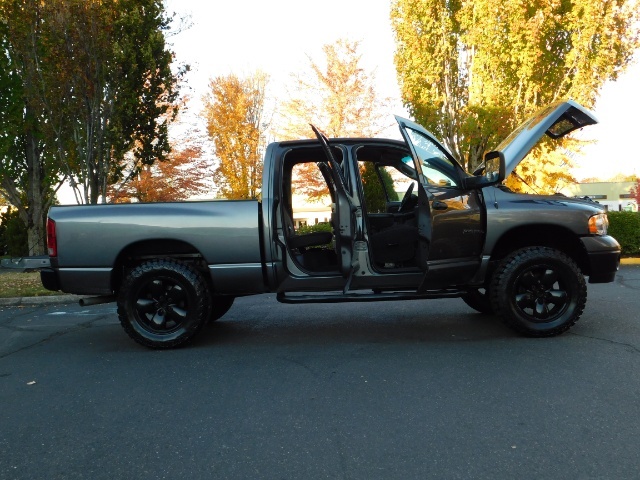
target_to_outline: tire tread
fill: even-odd
[[[122,327],[133,340],[146,347],[157,349],[170,349],[186,344],[201,331],[206,321],[207,312],[209,312],[209,289],[206,282],[202,276],[195,268],[188,264],[174,259],[155,259],[142,263],[129,272],[119,290],[117,301],[117,314]],[[183,276],[195,290],[196,304],[189,307],[200,316],[201,320],[194,329],[186,334],[175,339],[160,342],[152,340],[141,335],[134,329],[129,318],[126,305],[127,295],[138,279],[157,270],[167,270]]]
[[[505,324],[522,334],[532,337],[549,337],[559,335],[567,331],[578,321],[584,310],[586,304],[587,292],[586,282],[578,266],[569,256],[562,252],[548,247],[537,246],[533,247],[526,247],[515,251],[504,259],[497,268],[493,276],[490,290],[491,302],[495,312]],[[551,329],[541,330],[530,329],[512,317],[508,311],[507,304],[504,300],[506,295],[507,279],[524,263],[537,258],[545,258],[561,262],[571,270],[575,277],[579,279],[577,287],[578,302],[576,306],[568,319],[560,325]]]

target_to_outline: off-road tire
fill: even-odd
[[[117,312],[122,327],[133,340],[147,347],[161,349],[172,348],[182,345],[191,339],[200,331],[207,321],[210,310],[210,293],[205,280],[200,272],[190,265],[171,259],[158,259],[142,263],[127,274],[120,289],[117,301]]]
[[[234,303],[235,297],[231,296],[214,296],[211,300],[211,310],[209,316],[209,322],[213,322],[217,320],[227,313]]]
[[[587,289],[585,279],[575,262],[561,251],[545,247],[528,247],[513,252],[502,261],[493,276],[491,288],[491,299],[494,310],[506,324],[524,335],[534,337],[548,337],[558,335],[565,332],[572,327],[582,314],[587,299]]]
[[[466,294],[462,295],[461,298],[467,305],[482,314],[493,314],[494,311],[489,292],[489,289],[483,289],[484,291],[478,288],[469,289]]]

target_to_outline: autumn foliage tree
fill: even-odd
[[[316,60],[308,56],[309,69],[302,73],[292,75],[292,82],[289,88],[289,97],[284,103],[280,112],[281,120],[278,127],[278,138],[289,139],[314,138],[310,123],[319,128],[329,137],[371,137],[377,135],[388,126],[387,122],[390,118],[387,111],[390,99],[380,96],[375,87],[375,72],[365,70],[362,64],[362,56],[359,51],[360,42],[340,39],[335,42],[321,47],[325,57]],[[319,200],[325,193],[326,183],[313,163],[298,170],[299,175],[294,180],[296,189],[307,196],[311,200]]]
[[[640,209],[640,177],[635,178],[635,185],[632,187],[630,192],[633,197],[636,201],[636,203]]]
[[[114,203],[183,201],[206,193],[209,189],[210,164],[203,156],[201,146],[189,146],[182,149],[172,151],[165,160],[138,169],[129,181],[110,185],[107,193],[109,201]]]
[[[267,124],[265,116],[265,96],[268,77],[260,71],[243,78],[233,74],[216,77],[210,81],[210,89],[205,98],[204,116],[207,122],[207,131],[213,143],[218,164],[213,172],[213,180],[221,196],[228,199],[257,199],[261,191],[263,164],[263,154],[266,147],[266,138]]]
[[[375,89],[375,72],[365,70],[362,65],[362,56],[359,52],[359,42],[340,39],[333,43],[322,46],[324,57],[318,60],[308,57],[309,69],[301,73],[293,74],[288,96],[280,111],[281,120],[277,137],[287,139],[314,138],[309,124],[317,125],[328,137],[366,137],[375,136],[388,126],[385,122],[388,118],[387,108],[389,100],[379,95]]]
[[[391,16],[397,47],[395,61],[404,103],[417,121],[439,136],[457,159],[470,170],[481,161],[483,153],[496,146],[519,122],[542,106],[564,98],[572,98],[591,109],[604,82],[615,79],[625,69],[638,45],[639,8],[637,0],[576,0],[571,2],[558,0],[477,0],[473,2],[434,0],[392,0]],[[558,179],[568,176],[566,166],[570,159],[565,155],[548,156],[548,151],[539,150],[533,154],[539,163],[518,168],[520,176],[544,190],[552,189]],[[566,149],[576,145],[564,142],[560,146]]]

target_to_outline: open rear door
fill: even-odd
[[[345,186],[346,184],[341,166],[336,160],[330,147],[328,138],[315,127],[311,126],[322,147],[327,159],[327,169],[321,169],[321,171],[328,171],[335,192],[334,199],[335,205],[332,212],[332,224],[335,235],[336,248],[341,273],[343,277],[349,279],[345,291],[347,290],[353,273],[353,254],[354,248],[356,220],[355,215],[356,209],[350,195]]]

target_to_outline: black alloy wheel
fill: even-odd
[[[153,348],[171,348],[185,343],[198,333],[208,319],[209,307],[209,292],[206,282],[201,274],[190,265],[169,259],[167,260],[154,260],[141,264],[129,273],[122,285],[118,299],[118,313],[121,324],[127,333],[138,343]]]
[[[570,303],[570,287],[564,282],[555,266],[542,264],[529,267],[520,272],[515,281],[515,304],[521,314],[526,315],[534,322],[548,322],[556,318],[568,308]]]
[[[494,309],[508,325],[525,335],[539,337],[559,335],[572,327],[582,314],[586,301],[587,292],[585,279],[575,262],[562,252],[546,247],[527,247],[514,252],[504,259],[494,275],[491,290],[491,300]]]

